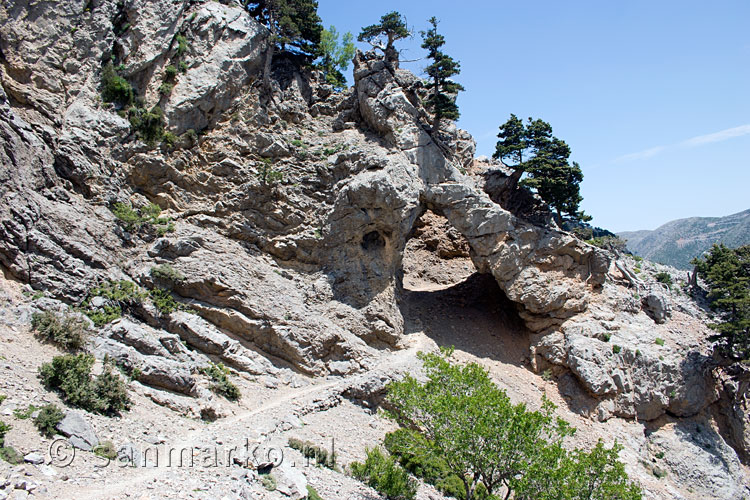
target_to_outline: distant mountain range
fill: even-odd
[[[667,223],[654,230],[631,231],[618,233],[619,237],[627,240],[627,245],[630,251],[652,261],[684,269],[691,269],[690,261],[707,250],[715,243],[723,243],[731,248],[750,244],[750,209],[741,212],[724,217],[696,217],[676,220]]]

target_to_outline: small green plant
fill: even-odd
[[[236,401],[242,396],[239,390],[228,378],[230,371],[221,363],[216,364],[211,363],[207,366],[202,368],[199,372],[210,378],[212,382],[211,389],[218,394],[222,395],[231,401]]]
[[[51,342],[65,349],[74,350],[81,348],[86,341],[87,331],[87,327],[86,323],[82,318],[72,315],[60,315],[50,311],[32,313],[31,327],[45,340]]]
[[[101,92],[103,101],[117,104],[121,106],[129,106],[134,102],[135,96],[133,89],[129,82],[122,77],[118,75],[111,61],[102,68],[102,81]]]
[[[184,61],[180,61],[178,64],[178,68],[181,73],[186,73],[188,69],[188,64]]]
[[[663,459],[665,455],[666,454],[662,451],[660,451],[656,453],[655,456],[657,459]]]
[[[96,455],[110,460],[114,460],[117,456],[117,451],[115,445],[110,441],[104,441],[95,447],[93,451]]]
[[[636,357],[640,357],[641,355],[641,351],[638,349],[636,349],[635,354]]]
[[[307,486],[307,491],[308,493],[307,500],[323,500],[321,496],[318,493],[312,486],[308,485]]]
[[[168,264],[161,264],[151,268],[150,273],[151,276],[156,279],[160,279],[172,282],[181,282],[185,280],[185,276],[180,272]]]
[[[137,137],[151,146],[157,143],[162,139],[164,132],[164,119],[163,112],[159,106],[155,106],[150,110],[140,107],[134,107],[130,108],[128,115],[131,127]]]
[[[542,372],[542,379],[546,381],[548,381],[552,380],[553,376],[552,371],[551,369],[547,369]]]
[[[23,462],[23,457],[12,447],[4,446],[0,448],[0,458],[12,465],[16,465]]]
[[[161,208],[154,203],[150,203],[136,210],[127,204],[118,202],[113,205],[111,210],[113,214],[128,232],[136,232],[144,228],[155,228],[158,234],[163,230],[170,232],[174,232],[174,225],[170,219],[165,217],[160,217],[161,213]]]
[[[162,288],[155,288],[149,291],[149,297],[154,305],[161,314],[167,315],[173,312],[181,310],[190,310],[187,306],[179,303],[175,300],[170,291]]]
[[[658,282],[666,285],[670,287],[673,283],[672,278],[670,274],[666,272],[658,272],[655,277]]]
[[[0,446],[4,446],[4,442],[5,436],[12,428],[12,426],[2,421],[0,421]]]
[[[81,305],[82,310],[94,323],[98,328],[121,317],[123,312],[123,309],[133,307],[141,303],[147,296],[146,292],[139,288],[135,283],[125,280],[119,281],[110,281],[106,282],[101,285],[90,290],[88,296]],[[102,307],[96,308],[92,305],[93,297],[101,297],[106,299],[105,303]]]
[[[166,82],[161,84],[158,90],[159,94],[165,96],[169,95],[172,91],[174,87],[174,85]]]
[[[164,73],[165,75],[165,79],[169,80],[173,80],[177,76],[178,72],[178,69],[173,65],[168,65],[165,69]]]
[[[167,146],[167,148],[172,149],[175,147],[178,139],[177,135],[172,132],[168,131],[165,131],[162,140],[163,144]]]
[[[261,483],[264,488],[269,491],[275,491],[277,488],[277,483],[275,477],[269,474],[260,474]]]
[[[3,394],[0,394],[0,404],[2,404],[7,398],[7,396]]]
[[[633,270],[635,274],[640,274],[642,272],[641,268],[637,267],[636,266]]]
[[[304,441],[294,438],[289,438],[288,443],[289,447],[299,451],[306,458],[315,460],[316,465],[321,465],[332,469],[336,469],[336,454],[332,451],[330,452],[324,448],[316,446],[312,443],[308,441]]]
[[[296,139],[291,141],[291,145],[295,146],[296,147],[304,147],[304,142],[298,139]]]
[[[657,337],[654,341],[657,345],[662,346],[666,345],[664,339]]]
[[[415,498],[417,489],[417,482],[409,476],[408,472],[402,468],[393,456],[385,454],[381,448],[366,449],[367,456],[364,463],[354,462],[350,465],[352,475],[357,479],[365,483],[383,495],[389,500],[411,500]]]
[[[63,399],[70,404],[92,412],[109,415],[113,415],[130,408],[131,402],[124,383],[117,373],[113,370],[110,361],[105,358],[104,369],[100,375],[93,377],[91,372],[95,359],[91,354],[80,354],[78,355],[67,355],[54,357],[51,363],[46,363],[41,366],[39,372],[42,382],[50,389],[58,391]]]
[[[271,159],[265,158],[262,162],[259,168],[258,173],[258,177],[263,185],[272,185],[282,181],[283,179],[283,173],[279,171],[274,169]]]
[[[613,345],[612,348],[612,350],[613,354],[617,354],[621,352],[621,346],[617,345]]]
[[[602,336],[602,340],[605,342],[609,342],[611,338],[611,334],[607,333],[604,333]]]
[[[176,54],[178,58],[182,57],[188,50],[188,44],[187,39],[183,34],[179,34],[175,37],[175,41],[178,43]]]
[[[50,438],[55,435],[57,425],[64,419],[64,414],[60,408],[53,404],[42,407],[38,415],[34,420],[35,425],[41,434],[48,438]]]
[[[676,394],[676,390],[672,389],[674,390],[671,390],[669,395],[670,399],[672,399],[676,398],[677,392]]]
[[[19,409],[21,408],[14,409],[13,413],[14,417],[20,420],[25,420],[31,417],[32,414],[39,409],[39,408],[32,404],[31,404],[25,409]]]

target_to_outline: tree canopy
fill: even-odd
[[[358,36],[357,41],[369,43],[373,48],[381,50],[385,54],[386,62],[390,64],[394,67],[398,67],[398,61],[399,55],[394,45],[396,41],[411,37],[411,33],[407,25],[406,19],[399,12],[393,11],[382,16],[379,23],[364,27]]]
[[[698,274],[707,284],[709,288],[708,296],[711,306],[719,315],[720,321],[710,326],[718,333],[708,339],[716,342],[722,354],[733,361],[750,361],[750,245],[732,249],[721,244],[714,245],[707,254],[693,261]]]
[[[271,42],[266,52],[265,59],[263,80],[265,89],[270,90],[271,86],[270,73],[274,53],[277,46],[282,50],[290,50],[313,59],[318,56],[323,26],[317,12],[318,4],[316,0],[243,0],[243,4],[250,14],[262,24],[268,28],[271,34]]]
[[[438,19],[433,17],[428,21],[432,27],[427,31],[422,31],[421,35],[423,40],[422,47],[428,51],[428,57],[432,62],[425,71],[431,80],[427,87],[432,93],[425,103],[434,115],[433,131],[439,130],[440,122],[442,118],[453,120],[458,119],[460,114],[456,102],[456,93],[465,89],[462,86],[450,79],[460,73],[460,64],[451,57],[442,52],[441,48],[445,45],[445,37],[437,32]]]
[[[521,184],[534,189],[544,201],[550,205],[556,213],[558,222],[562,223],[564,213],[577,220],[591,220],[578,208],[582,198],[580,194],[580,184],[584,178],[579,163],[569,163],[570,149],[565,142],[553,136],[550,124],[540,119],[529,118],[526,125],[516,115],[511,114],[509,120],[500,126],[494,159],[500,159],[515,171],[512,183],[518,182],[523,174],[528,174]]]
[[[523,404],[512,404],[505,392],[496,386],[484,369],[475,363],[460,365],[449,362],[450,350],[439,354],[420,354],[427,380],[423,383],[410,376],[389,385],[387,400],[391,409],[388,414],[402,426],[414,430],[423,437],[422,444],[447,464],[450,471],[462,480],[466,500],[472,500],[480,483],[489,495],[505,490],[507,499],[514,492],[517,499],[557,499],[570,498],[635,500],[641,498],[639,487],[628,480],[622,465],[617,459],[619,448],[617,444],[608,449],[600,444],[590,452],[579,450],[568,452],[563,446],[563,440],[575,432],[566,421],[554,417],[555,406],[545,398],[540,411],[531,411]],[[560,496],[559,485],[564,485],[565,496]],[[548,480],[549,473],[554,473],[557,481]]]
[[[353,35],[349,32],[345,33],[342,38],[341,42],[339,42],[339,34],[334,25],[329,28],[322,31],[320,46],[321,60],[319,66],[324,73],[326,81],[337,89],[346,88],[346,79],[342,72],[346,70],[355,53],[355,47],[353,41]]]

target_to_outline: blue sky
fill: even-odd
[[[324,23],[355,34],[390,10],[399,10],[415,29],[415,39],[402,43],[402,60],[423,58],[418,31],[427,28],[427,18],[437,16],[447,43],[444,50],[462,63],[462,73],[455,79],[466,86],[458,101],[462,115],[458,125],[472,133],[478,143],[478,155],[492,155],[498,126],[512,114],[543,119],[551,124],[555,135],[571,145],[571,159],[580,163],[585,177],[581,187],[584,211],[594,216],[594,224],[616,231],[654,228],[678,217],[727,215],[750,208],[750,3],[746,0],[689,1],[538,1],[534,2],[418,0],[407,2],[384,0],[377,2],[319,0],[319,11]],[[419,74],[427,63],[423,60],[403,65]]]

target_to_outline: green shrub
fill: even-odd
[[[157,204],[150,203],[136,210],[129,205],[119,202],[114,204],[111,210],[114,215],[128,232],[135,232],[145,228],[156,228],[157,233],[161,234],[161,231],[174,232],[174,225],[170,218],[160,217],[161,209]]]
[[[612,350],[613,354],[617,354],[621,352],[621,346],[617,345],[613,345],[612,348]]]
[[[673,283],[672,279],[670,274],[666,272],[658,272],[655,277],[658,282],[661,283],[671,286]]]
[[[167,131],[166,131],[163,136],[162,141],[169,149],[173,149],[175,146],[177,142],[178,138],[173,132]]]
[[[106,64],[102,70],[102,85],[101,90],[103,102],[109,102],[118,104],[122,106],[130,106],[134,101],[135,95],[132,87],[128,81],[118,75],[111,61]]]
[[[159,94],[163,95],[164,96],[169,95],[172,91],[174,87],[174,85],[166,82],[161,84],[158,90]]]
[[[184,281],[185,277],[184,275],[170,265],[168,264],[161,264],[151,268],[150,274],[153,278],[158,279],[166,280],[172,282],[179,282]]]
[[[643,261],[643,257],[636,255],[633,256],[633,257],[636,262],[640,262]]]
[[[0,421],[0,446],[4,446],[4,442],[5,436],[12,428],[12,426],[2,421]]]
[[[88,297],[81,305],[82,310],[94,323],[98,327],[103,326],[121,317],[123,312],[123,307],[128,308],[140,304],[147,294],[134,283],[126,280],[119,281],[110,281],[103,284],[90,290]],[[107,303],[101,308],[94,308],[91,304],[93,297],[102,297],[107,299]]]
[[[7,396],[3,394],[0,394],[0,404],[2,404],[7,398]]]
[[[269,474],[260,474],[261,483],[264,488],[269,491],[275,491],[277,487],[277,483],[275,477]]]
[[[602,336],[602,340],[605,342],[609,342],[611,338],[611,334],[607,333],[604,333]]]
[[[267,158],[264,158],[260,166],[257,174],[262,184],[267,185],[272,185],[277,183],[283,181],[283,173],[280,171],[274,169],[271,160]]]
[[[240,398],[241,394],[239,390],[234,384],[229,381],[228,376],[230,372],[222,363],[215,364],[211,362],[209,365],[200,369],[200,373],[209,377],[212,381],[211,390],[225,397],[231,401],[236,401]]]
[[[51,362],[43,364],[39,371],[41,380],[48,388],[58,391],[66,402],[70,404],[92,412],[111,415],[130,408],[131,403],[124,383],[113,369],[110,363],[105,360],[103,373],[96,377],[92,377],[91,370],[95,361],[94,357],[88,354],[56,356]]]
[[[300,451],[305,458],[313,459],[317,465],[321,465],[335,470],[336,464],[336,455],[334,451],[330,452],[324,448],[316,446],[312,443],[308,441],[304,441],[294,438],[289,438],[288,443],[290,448]]]
[[[49,311],[33,313],[31,323],[32,329],[38,332],[39,336],[48,341],[56,344],[66,349],[76,350],[82,347],[86,339],[87,326],[84,320],[79,317],[72,315],[62,315]]]
[[[654,342],[658,345],[660,346],[664,346],[665,344],[665,343],[664,339],[660,338],[657,337]]]
[[[408,472],[402,468],[392,456],[385,454],[380,448],[366,449],[367,457],[364,463],[354,462],[350,465],[352,475],[385,496],[389,500],[411,500],[415,498],[417,489],[417,482],[409,476]]]
[[[25,420],[31,417],[32,414],[39,409],[35,405],[31,404],[24,410],[19,408],[14,409],[13,413],[14,417],[20,420]]]
[[[174,65],[168,65],[165,69],[165,78],[171,80],[172,80],[177,76],[178,70]]]
[[[304,147],[304,142],[298,139],[294,139],[296,140],[291,141],[291,145],[295,146],[296,147]]]
[[[154,106],[150,111],[140,107],[134,107],[129,110],[129,119],[131,127],[138,137],[148,144],[152,146],[162,139],[164,132],[164,119],[162,109],[158,106]]]
[[[187,307],[177,302],[172,295],[170,291],[162,288],[154,288],[149,293],[149,297],[154,305],[160,313],[166,315],[179,310],[186,310]]]
[[[308,485],[307,486],[307,491],[308,493],[307,500],[323,500],[322,498],[312,486]]]
[[[178,58],[184,55],[188,49],[188,43],[186,38],[184,35],[178,34],[175,38],[178,45],[176,55]]]
[[[23,462],[23,457],[13,448],[8,446],[0,447],[0,458],[12,465],[16,465]]]
[[[34,423],[41,434],[49,438],[55,435],[57,425],[64,419],[64,414],[59,407],[53,404],[49,404],[41,409],[38,416],[34,419]]]
[[[627,246],[626,241],[618,237],[614,236],[602,236],[585,241],[588,243],[595,246],[612,251],[618,251],[620,252],[625,250]]]
[[[180,61],[178,64],[178,68],[181,73],[186,73],[188,69],[188,66],[186,62],[184,61]]]
[[[117,451],[115,445],[110,441],[105,441],[94,447],[93,451],[96,455],[110,460],[114,460],[117,456]]]

